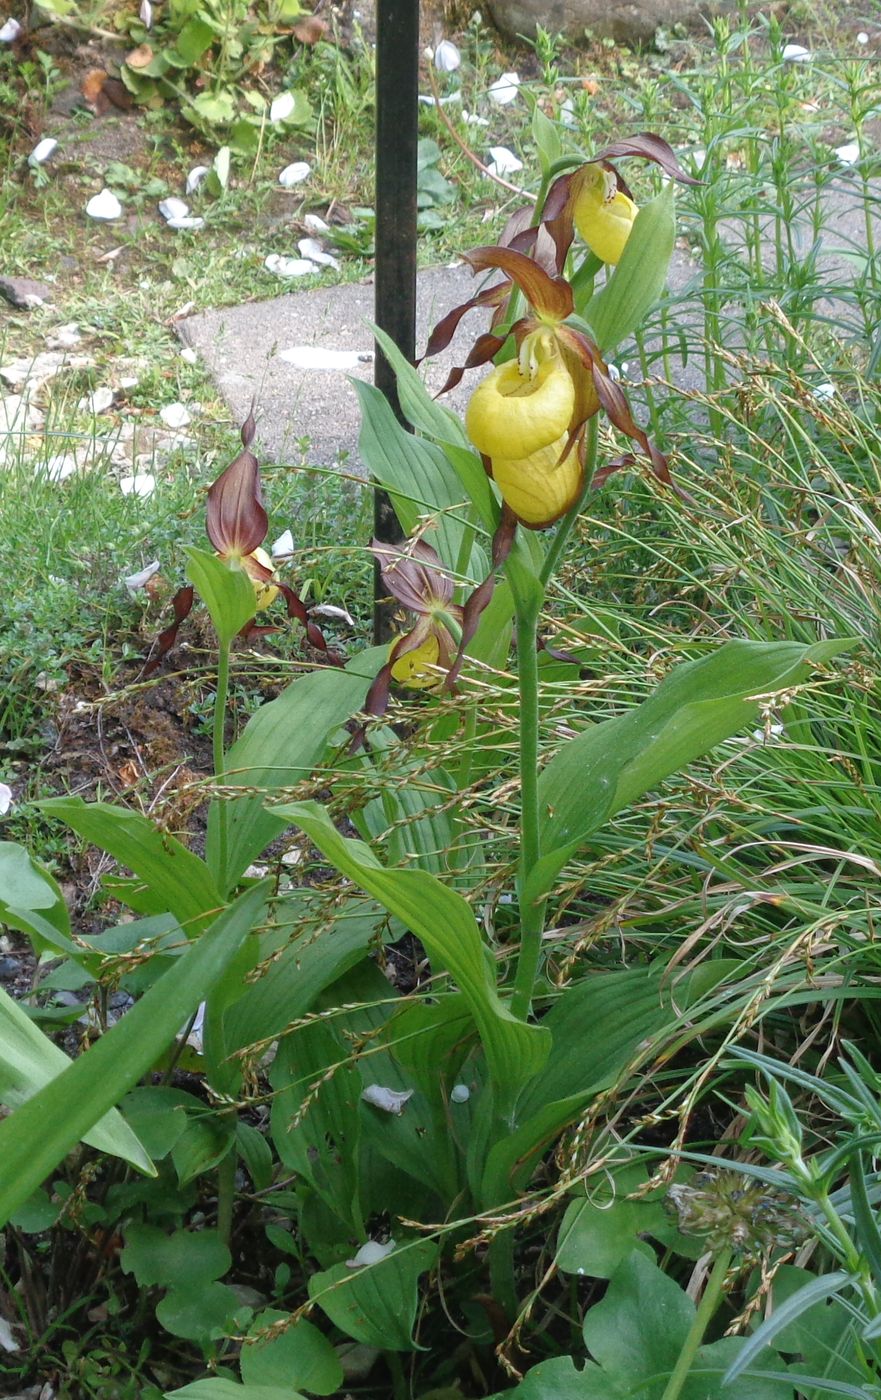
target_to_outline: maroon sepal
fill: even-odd
[[[263,505],[258,462],[250,449],[256,427],[252,410],[241,430],[243,450],[209,488],[207,499],[206,531],[213,546],[220,556],[249,555],[263,543],[268,529],[268,517]]]
[[[452,310],[437,323],[431,331],[427,345],[421,360],[417,364],[447,348],[453,337],[461,320],[469,311],[483,307],[498,307],[503,306],[510,292],[510,282],[506,280],[484,289]]]
[[[667,459],[634,420],[626,395],[619,385],[610,379],[601,360],[595,359],[592,368],[595,387],[602,406],[611,422],[624,433],[641,446],[649,458],[654,475],[667,486],[673,486]]]
[[[553,659],[569,664],[582,665],[581,661],[577,657],[570,653],[550,646],[544,639],[538,637],[536,645],[537,651],[544,653]]]
[[[478,367],[489,362],[502,347],[507,339],[509,332],[504,335],[497,335],[487,332],[479,336],[463,364],[452,368],[443,386],[436,396],[437,397],[457,386],[467,369]]]
[[[288,616],[301,624],[305,632],[307,639],[314,649],[324,653],[329,663],[335,666],[345,665],[343,658],[329,647],[321,631],[315,623],[310,620],[306,607],[299,595],[287,584],[274,580],[274,584],[285,599]]]
[[[455,659],[445,679],[445,688],[450,690],[454,688],[464,663],[466,650],[476,631],[482,613],[491,601],[494,591],[497,571],[502,567],[510,552],[515,536],[517,519],[505,504],[502,509],[500,522],[493,537],[491,570],[487,577],[473,591],[463,606],[462,617],[462,635]]]
[[[561,322],[575,311],[571,286],[561,276],[549,274],[537,261],[523,253],[496,245],[488,245],[472,250],[462,257],[477,271],[499,268],[517,285],[531,307],[541,315]]]
[[[683,184],[700,186],[703,182],[685,172],[679,164],[674,151],[664,139],[650,132],[644,132],[630,138],[625,138],[614,143],[597,153],[593,162],[603,162],[633,156],[649,160],[657,164],[673,179]]]
[[[194,589],[192,585],[187,585],[177,591],[172,600],[172,606],[174,613],[174,622],[162,632],[156,640],[154,653],[142,668],[142,678],[147,678],[155,672],[176,641],[179,628],[192,609],[194,601]]]

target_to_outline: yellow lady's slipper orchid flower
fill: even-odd
[[[280,589],[266,575],[268,569],[270,577],[274,572],[274,564],[268,552],[260,546],[240,559],[241,566],[251,579],[255,590],[255,609],[259,612],[269,607],[279,595]],[[226,557],[230,563],[230,556]]]
[[[532,529],[543,528],[562,517],[575,503],[581,492],[584,474],[580,451],[575,446],[562,458],[568,435],[564,434],[555,442],[519,459],[491,458],[492,474],[505,502],[520,522]]]
[[[398,638],[393,642],[390,650],[391,676],[394,681],[410,688],[419,689],[427,689],[441,684],[444,677],[435,669],[439,665],[440,652],[440,643],[436,635],[430,635],[413,650],[406,652],[395,659],[392,654],[398,649]]]
[[[468,434],[478,450],[488,456],[525,457],[553,442],[568,430],[575,406],[576,393],[571,375],[560,357],[554,354],[537,365],[534,374],[523,374],[517,360],[498,366],[476,388],[468,404],[465,421]]]
[[[617,264],[622,256],[639,208],[630,197],[619,188],[615,174],[605,169],[599,164],[589,164],[582,168],[573,187],[572,217],[579,232],[591,251],[606,264]]]

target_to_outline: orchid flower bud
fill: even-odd
[[[576,227],[590,250],[606,264],[617,264],[623,253],[638,211],[636,204],[619,188],[615,174],[596,163],[582,168],[579,174],[572,207],[572,214]]]

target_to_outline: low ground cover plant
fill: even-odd
[[[212,679],[204,719],[212,776],[189,775],[160,813],[115,800],[35,796],[35,821],[107,854],[99,931],[77,921],[41,852],[13,839],[0,845],[0,913],[51,965],[56,987],[89,994],[86,1044],[72,1060],[14,999],[0,993],[4,1119],[0,1124],[0,1212],[5,1226],[4,1318],[53,1357],[52,1375],[71,1393],[295,1399],[304,1394],[815,1400],[878,1393],[877,1073],[875,1068],[876,592],[877,393],[846,361],[873,355],[873,257],[850,284],[857,313],[829,386],[816,284],[795,304],[748,308],[732,340],[723,312],[746,287],[758,244],[729,259],[714,218],[740,217],[715,170],[644,131],[570,155],[539,107],[531,125],[543,172],[536,201],[493,242],[462,253],[485,281],[467,307],[486,312],[465,371],[490,363],[461,420],[388,343],[408,433],[373,387],[360,384],[363,458],[399,516],[401,543],[372,546],[399,620],[391,646],[346,650],[264,547],[280,473],[260,473],[249,420],[239,453],[216,477],[186,556],[187,577],[146,665],[187,672],[183,627],[193,627]],[[675,239],[675,192],[701,217],[703,323],[678,327],[664,284]],[[295,678],[230,722],[265,627],[270,647],[298,636]],[[704,352],[704,383],[685,398],[615,367],[631,344],[647,370],[696,345]],[[788,220],[781,216],[773,276],[789,287]],[[427,354],[446,344],[467,308],[456,308],[434,328]]]

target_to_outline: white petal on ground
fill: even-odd
[[[152,28],[153,20],[153,10],[151,0],[141,0],[139,11],[139,16],[148,31]]]
[[[291,530],[287,529],[271,544],[271,558],[278,559],[290,558],[294,552],[294,542]]]
[[[40,140],[31,152],[27,158],[29,166],[36,167],[48,161],[58,146],[58,142],[55,138],[49,137],[45,137]]]
[[[156,479],[151,473],[140,473],[120,479],[119,486],[123,496],[134,496],[144,499],[149,498],[154,492],[156,488]]]
[[[336,270],[340,270],[340,263],[338,259],[324,250],[318,240],[311,238],[305,238],[298,241],[298,249],[301,255],[319,266],[327,266]]]
[[[175,196],[171,196],[159,202],[158,207],[159,212],[166,221],[184,218],[189,214],[189,206],[181,199]]]
[[[354,1258],[346,1261],[347,1268],[357,1268],[367,1265],[375,1265],[394,1251],[396,1246],[394,1240],[390,1239],[384,1244],[374,1240],[369,1240],[359,1248]]]
[[[78,405],[80,409],[96,415],[106,412],[112,405],[114,398],[114,390],[108,386],[101,386],[86,396]]]
[[[863,30],[856,34],[856,41],[858,45],[863,46],[867,45],[869,42],[869,34]]]
[[[11,789],[6,783],[0,783],[0,816],[5,816],[9,811],[13,804],[13,794]],[[4,1345],[7,1350],[16,1349],[18,1348],[7,1346],[0,1338],[0,1345]]]
[[[174,230],[195,230],[204,226],[205,220],[200,216],[184,216],[186,217],[174,218],[167,220],[167,228]]]
[[[437,70],[443,72],[454,72],[461,66],[461,54],[456,44],[447,39],[443,39],[438,45],[434,52],[433,59],[434,65]]]
[[[393,1115],[398,1116],[402,1113],[406,1104],[413,1095],[414,1091],[396,1091],[386,1087],[374,1084],[366,1087],[362,1092],[361,1099],[366,1102]]]
[[[475,113],[471,113],[463,109],[462,118],[466,125],[485,127],[490,125],[489,120]]]
[[[43,463],[37,465],[35,475],[42,476],[54,483],[60,483],[66,480],[77,472],[79,468],[79,464],[75,456],[61,453],[52,455]]]
[[[328,231],[329,225],[319,216],[310,213],[305,215],[303,219],[303,224],[306,230],[311,234],[320,234]]]
[[[455,1084],[450,1092],[450,1099],[452,1103],[461,1104],[467,1102],[470,1098],[471,1091],[467,1085],[462,1083]]]
[[[22,31],[22,27],[17,19],[10,17],[0,28],[0,43],[5,43],[9,44],[13,43]]]
[[[576,128],[578,124],[573,101],[571,97],[567,97],[560,106],[559,113],[559,120],[562,125],[568,129],[572,129]]]
[[[199,1054],[203,1052],[203,1036],[206,1005],[204,1001],[198,1006],[194,1020],[186,1041],[187,1045]]]
[[[177,402],[165,406],[160,410],[159,417],[165,426],[173,430],[179,430],[189,425],[192,417],[191,413],[183,403]]]
[[[445,107],[462,102],[462,96],[461,91],[457,90],[447,95],[436,99],[432,94],[419,94],[418,101],[424,105]]]
[[[309,618],[317,617],[323,619],[342,621],[352,627],[356,625],[354,620],[346,609],[331,604],[320,604],[309,608]]]
[[[295,278],[310,275],[315,275],[317,271],[316,264],[309,260],[282,256],[278,254],[269,254],[264,261],[264,266],[266,270],[281,278]]]
[[[523,163],[509,148],[498,146],[488,148],[491,159],[488,169],[492,174],[503,177],[517,172],[523,169]]]
[[[209,167],[201,165],[197,165],[190,170],[187,176],[185,189],[187,194],[192,194],[197,190],[209,172]]]
[[[303,853],[301,849],[297,847],[292,847],[283,853],[280,858],[282,865],[289,868],[293,867],[301,863],[303,858]]]
[[[314,346],[295,346],[278,352],[278,358],[298,368],[306,370],[348,370],[373,362],[374,355],[372,350],[359,351],[337,350]]]
[[[311,172],[311,167],[306,161],[298,161],[287,166],[280,172],[277,182],[287,189],[293,187],[307,179]]]
[[[823,401],[828,401],[834,398],[836,392],[834,384],[830,382],[824,382],[814,388],[812,395],[816,400]]]
[[[78,323],[68,323],[57,328],[46,336],[46,345],[51,349],[71,349],[81,342],[81,336]]]
[[[519,74],[515,72],[508,72],[503,74],[490,85],[488,92],[489,99],[498,105],[509,105],[517,99],[520,82]]]
[[[180,352],[180,358],[190,365],[195,365],[198,361],[198,355],[194,348],[190,347],[185,347]]]
[[[782,51],[782,57],[785,62],[802,63],[811,61],[813,56],[810,50],[799,44],[786,44]]]
[[[858,161],[860,156],[860,150],[858,142],[850,142],[835,149],[835,155],[842,164],[848,165],[852,165]]]
[[[285,121],[292,113],[295,107],[295,98],[291,92],[283,92],[273,99],[270,109],[270,121],[275,124]]]
[[[123,579],[123,584],[129,594],[133,596],[143,589],[149,581],[160,569],[160,564],[159,560],[154,560],[143,569]]]
[[[105,187],[100,193],[94,196],[88,201],[85,212],[91,218],[101,221],[112,221],[120,217],[122,213],[122,205],[114,193]]]

